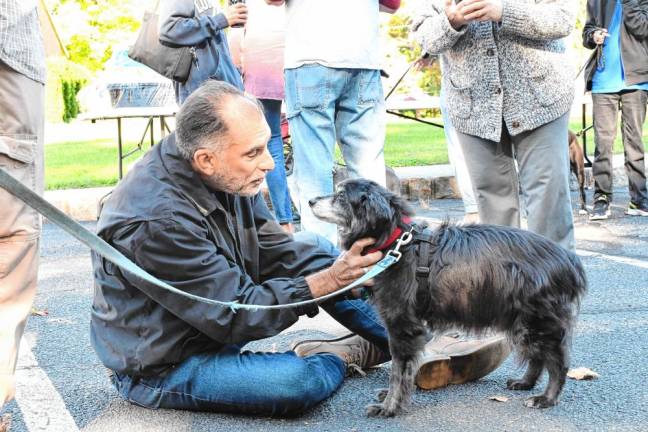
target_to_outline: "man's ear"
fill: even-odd
[[[196,171],[200,174],[204,176],[210,177],[214,175],[217,161],[215,157],[213,152],[205,148],[199,148],[194,154],[192,160],[192,165]]]

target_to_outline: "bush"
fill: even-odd
[[[62,57],[47,60],[47,69],[48,73],[46,91],[47,96],[46,107],[46,117],[48,122],[68,122],[75,118],[79,112],[79,103],[76,96],[84,84],[88,82],[91,76],[90,72],[84,67],[68,60]]]

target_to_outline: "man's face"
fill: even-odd
[[[226,102],[224,118],[229,130],[227,134],[221,138],[220,145],[215,146],[209,158],[209,167],[208,171],[200,170],[206,183],[211,189],[246,196],[252,196],[258,193],[266,174],[274,168],[274,162],[267,148],[267,144],[270,138],[270,130],[263,115],[253,103],[242,98],[237,98]]]

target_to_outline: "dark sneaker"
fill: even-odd
[[[626,211],[626,215],[637,216],[648,216],[648,200],[645,199],[638,203],[630,201],[628,208]]]
[[[353,370],[363,374],[362,370],[381,364],[389,360],[389,354],[382,351],[375,345],[360,336],[353,334],[347,334],[347,335],[333,339],[306,340],[295,343],[292,348],[298,356],[304,357],[316,354],[326,353],[330,353],[338,356],[346,363],[349,370]]]
[[[589,220],[603,220],[607,219],[611,215],[610,206],[609,200],[607,196],[601,195],[595,199],[592,212],[589,217]]]
[[[416,383],[419,388],[427,390],[444,387],[450,384],[459,384],[479,379],[487,375],[501,365],[510,353],[511,348],[505,336],[499,335],[482,339],[468,340],[462,340],[454,337],[442,336],[431,341],[426,345],[425,354],[423,358],[416,377]]]

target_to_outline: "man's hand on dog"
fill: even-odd
[[[313,298],[318,298],[336,291],[350,284],[365,274],[369,268],[382,259],[383,254],[378,252],[362,255],[362,251],[375,243],[375,239],[365,238],[355,242],[348,251],[342,252],[331,267],[309,276],[306,279],[312,294]]]

